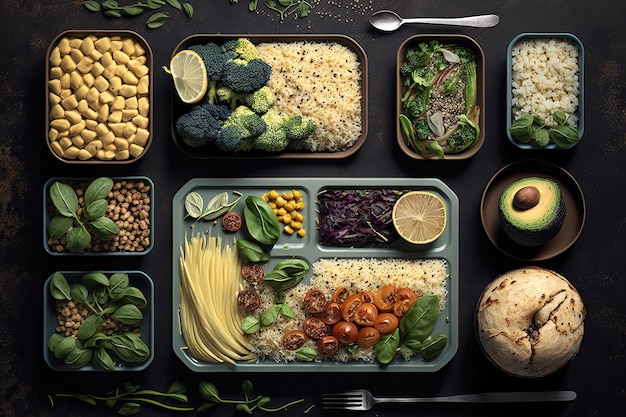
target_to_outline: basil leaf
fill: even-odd
[[[138,336],[133,333],[128,332],[120,335],[114,335],[110,337],[109,341],[111,348],[120,359],[125,362],[130,362],[132,363],[145,361],[149,357],[150,351],[146,344]]]
[[[99,347],[104,341],[108,340],[108,338],[104,333],[98,332],[94,334],[93,334],[89,339],[84,342],[84,346],[87,348]]]
[[[295,320],[295,314],[293,310],[289,305],[285,304],[280,304],[281,307],[280,310],[281,315],[287,318]]]
[[[59,342],[65,338],[60,334],[56,332],[52,334],[48,340],[47,345],[48,349],[53,352],[58,344],[61,343]]]
[[[78,330],[77,336],[79,340],[84,341],[88,340],[101,331],[105,323],[103,319],[99,316],[95,314],[92,314],[85,319],[81,324]]]
[[[221,399],[219,395],[219,392],[217,388],[214,384],[209,383],[205,381],[199,381],[199,390],[202,397],[206,400],[215,403],[221,403]]]
[[[296,359],[308,362],[314,361],[316,359],[317,355],[317,350],[310,346],[303,346],[295,352]]]
[[[70,252],[76,252],[84,249],[88,246],[91,241],[91,237],[87,229],[82,224],[69,230],[66,237],[67,242],[66,247]]]
[[[118,410],[118,414],[122,416],[130,416],[135,415],[139,413],[141,407],[139,403],[128,401],[123,404]]]
[[[120,307],[114,312],[112,313],[111,317],[115,320],[127,325],[131,325],[135,324],[139,322],[143,319],[143,315],[136,305],[132,304],[125,304]]]
[[[106,0],[102,3],[102,7],[106,10],[110,10],[118,8],[119,5],[117,1],[115,0]]]
[[[244,238],[241,238],[236,240],[236,245],[239,255],[245,259],[251,262],[258,262],[267,261],[270,259],[270,255],[268,252],[264,251],[262,247],[256,243]]]
[[[404,345],[405,346],[413,351],[413,352],[420,353],[423,345],[421,341],[414,339],[409,338],[405,340]]]
[[[65,357],[64,362],[66,365],[73,369],[78,369],[83,367],[91,361],[92,357],[92,350],[86,349],[76,347]]]
[[[67,217],[75,217],[78,206],[78,198],[73,188],[70,185],[58,182],[53,183],[50,189],[50,197],[54,206],[61,215]]]
[[[439,313],[439,304],[438,297],[434,295],[427,295],[419,298],[411,307],[403,317],[400,323],[400,333],[405,338],[409,338],[421,341],[425,340],[430,334],[433,331],[437,317]]]
[[[250,0],[248,4],[248,8],[251,12],[256,10],[257,8],[258,0]]]
[[[54,350],[54,354],[55,358],[64,358],[76,347],[77,343],[77,339],[74,337],[65,337],[56,344]]]
[[[70,286],[67,280],[61,272],[55,272],[51,280],[50,285],[50,293],[52,297],[56,300],[72,300]]]
[[[95,367],[105,370],[114,371],[115,369],[115,364],[109,354],[103,346],[97,347],[93,354],[92,361]]]
[[[260,324],[263,326],[268,326],[274,323],[278,317],[281,307],[280,305],[275,304],[264,310],[260,315]]]
[[[441,353],[447,343],[447,335],[440,333],[427,338],[424,342],[421,352],[422,355],[425,360],[428,360],[433,358]]]
[[[550,129],[549,134],[550,138],[559,146],[565,147],[577,142],[579,139],[578,131],[570,125],[560,125],[562,126],[557,126]]]
[[[245,397],[248,398],[252,395],[253,389],[253,383],[249,380],[247,379],[242,381],[241,386],[242,391]]]
[[[117,18],[121,18],[122,15],[121,14],[118,10],[105,10],[104,13],[105,16],[110,17]]]
[[[180,393],[182,394],[186,392],[186,386],[183,382],[179,380],[175,380],[170,386],[168,390],[168,394],[176,393]]]
[[[106,241],[119,234],[120,230],[114,221],[107,217],[100,217],[89,221],[89,225],[92,232],[98,239]]]
[[[152,9],[157,9],[164,5],[166,1],[162,0],[147,0],[146,4],[147,6],[148,7]]]
[[[509,131],[513,137],[523,143],[528,143],[531,141],[533,132],[532,126],[534,122],[534,117],[530,114],[523,114],[509,126]]]
[[[138,288],[134,287],[128,287],[124,292],[119,301],[125,303],[133,305],[140,309],[147,307],[147,301],[143,293]]]
[[[246,316],[243,320],[241,326],[243,331],[247,334],[253,334],[259,331],[260,329],[260,322],[258,318],[253,316]]]
[[[535,129],[533,134],[533,138],[537,144],[538,145],[543,147],[548,145],[550,141],[550,137],[548,131],[544,128],[538,128],[540,129]]]
[[[48,232],[50,239],[59,239],[65,235],[73,226],[74,219],[70,217],[58,216],[54,216],[51,220],[48,226]]]
[[[157,12],[152,15],[148,18],[146,22],[146,26],[150,29],[153,29],[158,28],[164,25],[169,17],[169,13],[167,12]]]
[[[129,284],[129,279],[128,274],[124,273],[115,273],[108,278],[109,283],[108,286],[109,295],[113,300],[117,300],[123,296]]]
[[[558,125],[562,125],[565,124],[568,118],[568,116],[566,113],[559,111],[557,111],[552,114],[553,119]]]
[[[260,197],[252,195],[247,197],[245,201],[244,216],[247,229],[251,237],[262,245],[272,246],[277,241],[281,234],[282,230],[278,220],[272,209],[267,202]]]
[[[101,177],[92,181],[89,185],[85,191],[84,197],[85,205],[87,207],[94,202],[101,199],[106,199],[109,193],[112,189],[114,184],[112,179],[107,177]]]
[[[183,9],[182,8],[181,3],[177,0],[166,0],[169,5],[179,10]]]
[[[400,333],[397,327],[392,333],[385,335],[378,341],[374,347],[374,353],[378,362],[383,364],[387,364],[391,362],[394,358],[399,345],[400,339]]]
[[[137,16],[141,14],[145,10],[141,7],[137,6],[125,6],[121,9],[126,15],[133,16]]]
[[[94,288],[98,286],[103,286],[108,287],[110,283],[108,278],[104,273],[95,271],[91,271],[86,273],[82,275],[81,280],[82,283],[89,288]]]
[[[71,298],[79,302],[87,305],[90,304],[89,298],[89,294],[87,288],[84,284],[80,283],[75,283],[71,285],[70,290]]]

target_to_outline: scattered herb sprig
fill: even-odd
[[[177,0],[146,0],[145,2],[139,1],[129,5],[120,5],[118,1],[114,0],[107,0],[101,1],[91,0],[87,0],[82,3],[86,9],[92,12],[99,12],[102,10],[105,16],[113,18],[132,17],[140,15],[146,11],[162,9],[166,4],[176,9],[184,12],[188,19],[191,19],[194,13],[194,8],[190,3]],[[149,16],[146,22],[146,26],[150,29],[155,29],[164,25],[169,18],[169,12],[158,11]]]
[[[205,208],[203,197],[197,192],[193,191],[186,195],[184,203],[187,214],[185,217],[190,217],[196,219],[196,221],[201,219],[208,220],[214,220],[220,217],[229,211],[232,211],[242,197],[241,193],[237,191],[232,192],[237,195],[237,198],[231,202],[226,191],[216,195],[209,201]]]
[[[294,15],[298,18],[303,18],[307,16],[313,7],[312,4],[304,0],[266,0],[264,3],[265,7],[277,13],[282,21],[290,15]],[[259,0],[249,0],[248,5],[248,10],[251,12],[256,11],[258,6]],[[238,0],[229,0],[231,4],[238,3]]]
[[[78,197],[74,189],[68,184],[56,180],[52,185],[49,192],[50,199],[59,214],[53,217],[48,226],[48,231],[50,239],[59,239],[66,236],[68,250],[72,252],[80,251],[86,248],[91,241],[91,234],[102,240],[109,240],[114,236],[120,233],[120,229],[111,219],[106,216],[108,204],[107,197],[113,186],[113,179],[106,177],[101,177],[92,181],[86,189],[84,197],[85,214],[81,217],[78,213]]]
[[[99,401],[103,402],[109,409],[121,404],[117,411],[119,415],[126,416],[137,415],[141,410],[141,404],[148,404],[165,410],[187,412],[196,410],[195,407],[172,405],[165,400],[173,400],[183,404],[187,404],[186,385],[177,379],[169,388],[167,392],[162,392],[150,389],[140,389],[140,385],[134,385],[128,382],[120,385],[114,390],[109,392],[105,396],[100,395],[77,393],[48,395],[51,404],[54,408],[54,397],[63,398],[75,398],[97,407]],[[199,382],[199,391],[204,401],[197,409],[201,413],[206,413],[214,407],[221,404],[233,404],[236,410],[251,414],[258,410],[268,413],[285,411],[290,407],[303,402],[303,398],[292,401],[276,407],[270,407],[271,397],[259,395],[253,397],[253,383],[249,380],[244,380],[241,385],[243,393],[243,399],[225,399],[221,397],[217,388],[214,384],[204,381]],[[313,404],[301,412],[306,415],[314,408]]]
[[[572,145],[580,139],[577,129],[568,123],[569,115],[560,111],[556,111],[551,115],[557,126],[548,126],[544,120],[538,116],[527,113],[522,115],[510,125],[509,131],[513,137],[522,143],[526,144],[533,141],[538,145],[543,147],[548,145],[551,142],[560,147],[567,147]]]

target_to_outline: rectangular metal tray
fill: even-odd
[[[453,358],[458,348],[459,340],[458,330],[459,278],[459,206],[458,197],[445,183],[437,179],[381,178],[259,178],[247,179],[197,178],[189,181],[177,191],[174,197],[172,211],[173,221],[172,322],[172,343],[175,354],[190,369],[197,372],[296,372],[300,371],[333,372],[431,372],[439,370]],[[448,335],[448,342],[442,353],[432,360],[426,361],[416,356],[408,361],[398,357],[387,366],[359,361],[340,363],[334,361],[277,363],[273,361],[263,360],[254,363],[242,362],[236,365],[203,363],[188,355],[179,326],[180,270],[178,260],[181,254],[180,247],[192,234],[208,232],[213,236],[221,235],[231,242],[233,235],[222,230],[221,222],[199,220],[192,229],[195,219],[184,219],[186,214],[184,206],[185,196],[192,191],[198,192],[206,202],[217,193],[228,192],[230,202],[234,197],[232,191],[242,192],[243,198],[234,210],[241,214],[244,206],[243,201],[247,195],[260,195],[273,189],[279,192],[295,189],[303,191],[305,204],[303,225],[307,232],[305,237],[283,234],[271,251],[272,259],[268,264],[268,268],[283,258],[295,256],[300,257],[312,263],[322,258],[390,258],[419,259],[445,259],[448,264],[447,299],[446,304],[437,321],[434,332]],[[319,242],[319,233],[316,227],[317,210],[316,195],[325,188],[344,189],[383,188],[430,191],[440,196],[446,205],[448,216],[446,228],[441,236],[433,243],[417,247],[412,245],[397,245],[387,248],[363,248],[322,246]]]
[[[270,159],[341,159],[349,157],[358,151],[364,144],[368,131],[368,63],[367,56],[364,50],[354,39],[342,34],[195,34],[189,36],[181,41],[172,52],[172,57],[182,50],[186,49],[193,45],[211,42],[221,44],[229,40],[245,37],[255,44],[273,42],[293,43],[298,42],[332,42],[346,47],[356,54],[361,70],[361,134],[352,146],[342,151],[333,152],[288,151],[272,153],[256,151],[225,152],[213,147],[195,149],[182,144],[175,127],[177,118],[190,108],[179,100],[172,84],[171,113],[171,134],[174,142],[179,149],[190,157],[205,159],[253,159],[257,158]]]

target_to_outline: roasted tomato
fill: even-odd
[[[284,334],[281,340],[283,347],[287,350],[293,351],[298,349],[303,346],[307,339],[307,335],[303,331],[297,330],[293,330]]]
[[[303,324],[303,329],[306,335],[312,339],[317,340],[328,334],[328,326],[320,319],[316,317],[308,317]]]
[[[263,278],[264,272],[262,265],[258,263],[247,263],[242,266],[242,277],[247,281],[253,283],[259,282]]]
[[[332,356],[338,351],[339,345],[338,339],[334,336],[327,335],[318,340],[317,345],[317,349],[319,353],[325,356]]]
[[[397,300],[400,301],[408,301],[411,306],[418,298],[417,294],[412,290],[408,288],[399,288],[397,291]]]
[[[358,330],[357,326],[353,323],[344,321],[341,321],[333,326],[332,331],[333,335],[338,339],[340,343],[345,344],[349,344],[355,342],[357,339]]]
[[[378,315],[378,308],[374,304],[370,303],[362,303],[357,309],[354,315],[354,321],[358,324],[362,326],[373,326],[374,323]]]
[[[331,301],[325,305],[321,313],[317,315],[323,322],[329,325],[333,325],[339,322],[342,318],[341,312],[341,308],[339,304]]]
[[[359,330],[357,337],[357,343],[360,347],[365,348],[370,347],[376,344],[380,340],[381,336],[380,332],[373,327],[364,327]]]
[[[253,311],[260,307],[261,302],[259,295],[255,292],[249,289],[245,289],[239,292],[237,297],[237,301],[239,305],[243,310],[248,312]]]
[[[346,321],[350,322],[354,320],[354,316],[358,308],[362,303],[361,294],[351,294],[341,305],[342,314],[342,318]]]
[[[409,302],[407,301],[397,301],[394,305],[393,310],[393,314],[397,316],[398,317],[402,317],[409,310],[410,306]]]
[[[222,218],[222,225],[224,229],[229,232],[236,232],[242,227],[243,223],[242,217],[238,213],[230,211],[224,214]]]
[[[375,304],[375,300],[374,295],[371,291],[366,291],[361,293],[361,298],[363,302],[364,303],[368,303]]]
[[[385,312],[378,315],[378,316],[374,322],[373,327],[377,330],[382,334],[388,334],[394,331],[398,327],[399,321],[397,317],[394,314]]]
[[[349,290],[345,287],[338,287],[334,292],[332,296],[331,301],[337,303],[337,304],[341,304],[347,299],[350,294],[349,295]]]
[[[375,304],[380,311],[388,312],[392,310],[394,305],[397,300],[397,288],[393,285],[387,285],[379,288],[375,294]]]
[[[305,297],[303,302],[305,311],[311,314],[322,313],[323,309],[327,302],[325,294],[321,290],[313,289],[306,293]]]

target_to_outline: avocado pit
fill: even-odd
[[[513,202],[516,207],[521,210],[526,210],[536,206],[540,200],[540,193],[537,187],[531,186],[525,186],[517,191],[514,196]]]

